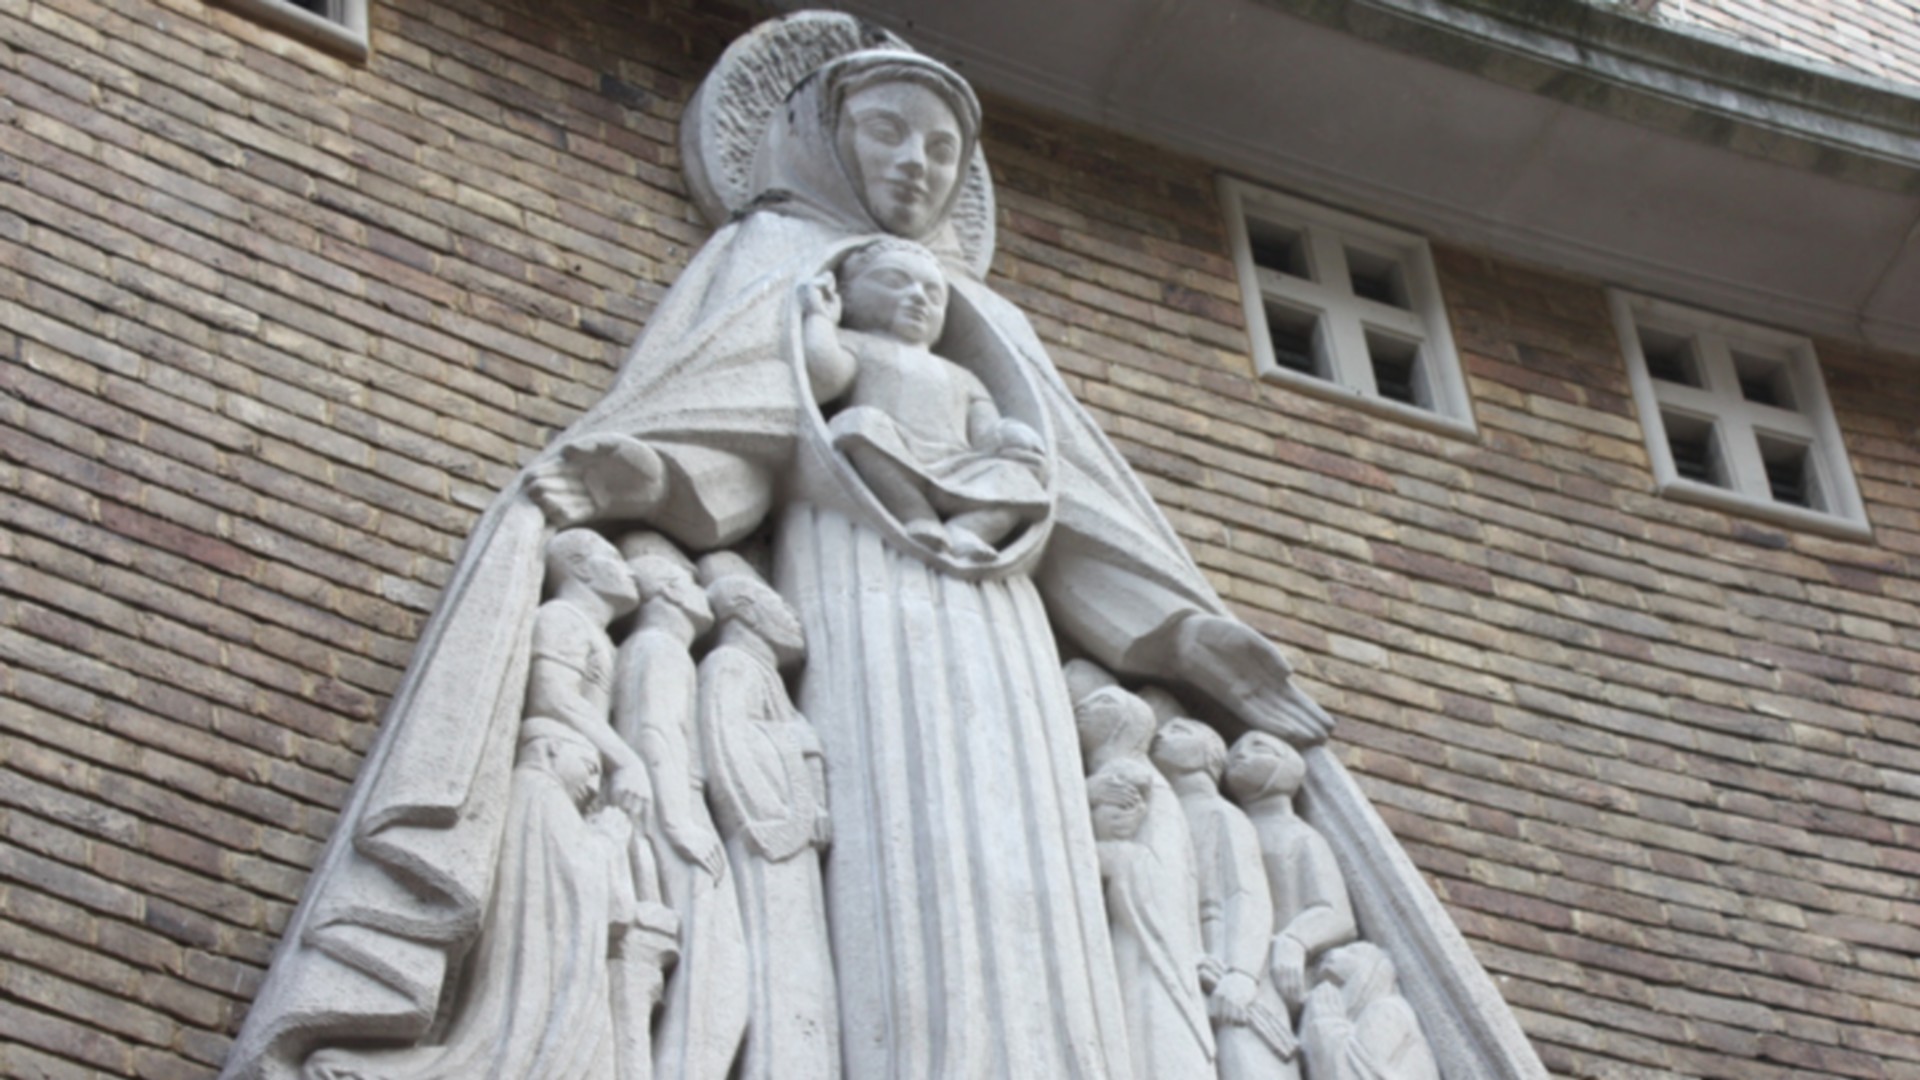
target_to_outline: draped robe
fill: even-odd
[[[371,1077],[398,1080],[616,1080],[616,1019],[611,1005],[610,934],[639,918],[630,867],[621,848],[586,823],[562,783],[541,765],[524,763],[514,771],[502,847],[499,891],[467,968],[465,992],[453,1005],[451,1027],[441,1043],[394,1052],[364,1054],[329,1050],[310,1063],[324,1077]]]
[[[817,737],[789,701],[782,678],[772,663],[740,646],[721,643],[700,662],[700,730],[707,745],[708,785],[739,888],[744,941],[752,960],[748,986],[733,988],[748,1005],[747,1037],[736,1074],[741,1080],[840,1080],[839,1039],[815,822],[825,809],[816,796]]]

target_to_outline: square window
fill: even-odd
[[[1440,430],[1471,435],[1473,419],[1429,248],[1417,235],[1225,177],[1221,183],[1258,371],[1264,378],[1318,394],[1327,395]]]
[[[228,7],[259,22],[265,23],[317,46],[353,59],[362,60],[369,56],[367,0],[220,0]]]
[[[1615,291],[1610,298],[1660,490],[1667,495],[1839,535],[1864,538],[1870,530],[1810,340],[1772,329],[1656,299]]]

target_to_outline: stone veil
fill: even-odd
[[[665,298],[604,399],[542,452],[485,513],[467,544],[230,1056],[226,1077],[296,1077],[315,1049],[431,1041],[494,895],[528,672],[529,629],[542,592],[542,547],[557,527],[655,528],[693,557],[753,541],[771,552],[773,585],[800,616],[808,644],[794,702],[820,735],[831,816],[826,902],[838,986],[842,1075],[852,1080],[1066,1077],[1133,1080],[1093,833],[1061,650],[1090,657],[1122,678],[1164,685],[1231,727],[1270,731],[1305,749],[1319,746],[1331,725],[1265,638],[1230,616],[1139,482],[1060,379],[1024,315],[981,280],[991,254],[992,206],[973,91],[953,71],[846,17],[805,14],[763,25],[729,49],[686,117],[690,183],[709,215],[725,220]],[[1039,434],[1050,506],[982,558],[963,559],[907,532],[833,450],[810,386],[802,295],[855,249],[886,236],[917,241],[939,258],[950,290],[937,352],[984,382],[1001,410]],[[1341,820],[1349,860],[1393,846],[1335,761],[1309,749],[1319,799]],[[1380,876],[1403,916],[1426,925],[1438,910],[1409,868],[1388,862]],[[1417,998],[1421,937],[1392,950]],[[1465,950],[1443,934],[1432,955]]]

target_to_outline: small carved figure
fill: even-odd
[[[1389,958],[1377,947],[1361,940],[1329,951],[1320,963],[1321,980],[1310,993],[1301,1019],[1300,1040],[1309,1080],[1439,1080],[1439,1071],[1430,1047],[1411,1006],[1397,992],[1395,971]]]
[[[1275,911],[1274,936],[1267,970],[1278,993],[1295,1009],[1305,1001],[1308,967],[1325,950],[1354,940],[1358,931],[1344,879],[1326,839],[1296,814],[1293,799],[1305,780],[1306,766],[1299,753],[1284,741],[1265,733],[1250,732],[1238,739],[1230,752],[1225,774],[1226,789],[1242,805],[1258,834]]]
[[[559,532],[546,544],[546,582],[550,598],[537,609],[533,626],[525,715],[562,721],[587,738],[614,767],[610,780],[610,799],[638,821],[654,797],[647,770],[633,750],[608,725],[612,699],[615,649],[606,629],[611,620],[632,611],[640,598],[618,550],[596,531],[577,528]]]
[[[494,895],[443,1038],[432,1044],[396,1050],[322,1050],[309,1057],[304,1074],[314,1080],[650,1080],[646,1039],[663,967],[674,959],[678,920],[672,911],[637,895],[651,888],[651,866],[636,866],[627,859],[634,822],[617,806],[582,816],[600,790],[603,757],[592,741],[569,723],[536,714],[524,720]]]
[[[1294,812],[1293,797],[1305,779],[1305,763],[1290,745],[1266,733],[1250,732],[1234,743],[1225,768],[1225,788],[1246,812],[1257,834],[1274,911],[1271,942],[1256,1001],[1272,1016],[1287,1018],[1306,998],[1308,964],[1326,949],[1353,940],[1357,931],[1344,881],[1326,840]],[[1234,1058],[1222,1060],[1222,1080],[1298,1077],[1297,1042],[1290,1028],[1274,1030],[1256,1029],[1268,1035],[1257,1045],[1236,1046]]]
[[[1272,908],[1256,832],[1248,817],[1221,794],[1218,787],[1227,755],[1224,740],[1211,726],[1186,716],[1171,696],[1157,690],[1148,692],[1163,720],[1152,744],[1151,757],[1177,792],[1191,830],[1199,883],[1201,924],[1205,955],[1200,971],[1201,985],[1207,990],[1220,1063],[1240,1076],[1239,1060],[1265,1058],[1269,1044],[1291,1036],[1287,1015],[1263,1006],[1259,999],[1259,974],[1264,967],[1273,924]]]
[[[1075,707],[1104,882],[1116,964],[1136,1077],[1203,1080],[1214,1075],[1214,1040],[1197,971],[1202,956],[1195,875],[1189,830],[1176,795],[1145,755],[1154,725],[1150,706],[1108,679],[1106,684],[1078,696]],[[1068,681],[1078,692],[1083,684],[1073,669],[1094,666],[1077,660],[1069,665]]]
[[[710,772],[708,786],[715,816],[726,841],[739,896],[751,978],[741,989],[748,1001],[749,1024],[737,1076],[742,1080],[840,1080],[837,1006],[819,856],[832,837],[821,748],[813,729],[791,704],[780,671],[804,657],[804,639],[797,615],[738,555],[721,551],[702,560],[699,571],[719,623],[717,643],[699,664],[700,720]]]
[[[673,1080],[726,1080],[748,1021],[744,987],[748,969],[736,893],[724,848],[707,807],[697,724],[697,674],[689,647],[712,625],[712,612],[686,558],[659,534],[643,533],[623,538],[622,549],[641,601],[637,624],[619,648],[613,723],[621,738],[635,747],[652,775],[656,802],[649,839],[658,864],[665,899],[682,919],[681,962],[669,981],[654,1041],[654,1058],[659,1076]]]
[[[921,245],[896,236],[857,249],[840,263],[838,277],[824,274],[804,288],[806,362],[815,399],[824,406],[851,392],[847,404],[829,422],[834,442],[880,502],[915,540],[977,562],[993,559],[996,545],[1022,522],[1044,514],[1049,502],[1041,479],[1046,447],[1029,425],[1001,414],[984,384],[965,368],[930,351],[941,335],[946,318],[947,284],[936,258]]]

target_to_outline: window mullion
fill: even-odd
[[[1338,236],[1322,226],[1309,225],[1306,231],[1313,274],[1327,300],[1324,331],[1328,336],[1329,358],[1337,382],[1356,392],[1377,397],[1378,389],[1364,332],[1358,316],[1345,249]]]
[[[1659,404],[1686,411],[1707,418],[1718,416],[1724,409],[1727,402],[1720,395],[1695,387],[1653,379],[1652,385],[1655,396]]]
[[[1734,406],[1744,401],[1732,352],[1725,338],[1713,333],[1699,333],[1694,338],[1695,351],[1704,387],[1715,396],[1725,400],[1726,406]]]
[[[1350,302],[1353,297],[1350,273],[1344,248],[1337,236],[1328,229],[1314,224],[1309,224],[1305,229],[1308,245],[1310,267],[1314,280],[1326,289]]]
[[[1291,276],[1262,266],[1256,270],[1261,292],[1267,298],[1318,311],[1324,311],[1342,305],[1348,298],[1315,282]]]
[[[1817,441],[1821,436],[1816,426],[1806,415],[1794,410],[1751,402],[1742,402],[1752,425],[1759,429],[1808,442]]]
[[[1725,454],[1730,484],[1734,490],[1754,498],[1772,500],[1772,490],[1760,451],[1750,411],[1738,404],[1724,411],[1718,422],[1722,450]]]
[[[1354,297],[1351,302],[1362,321],[1368,324],[1393,331],[1413,341],[1425,342],[1428,336],[1425,322],[1417,315],[1409,311],[1362,298]]]

